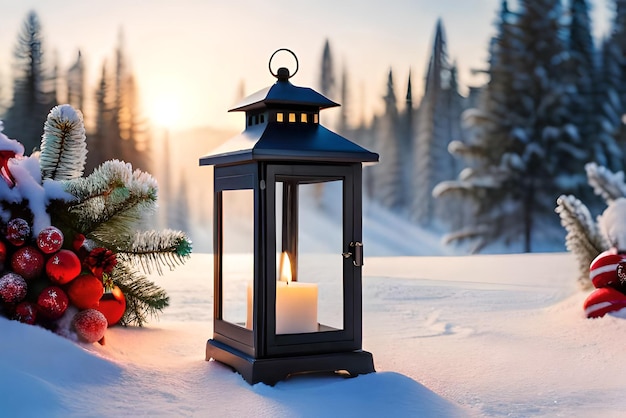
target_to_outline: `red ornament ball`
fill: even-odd
[[[44,255],[36,248],[32,246],[26,246],[18,249],[13,255],[11,259],[11,269],[16,273],[28,280],[35,278],[41,275],[44,265]]]
[[[17,303],[21,301],[26,297],[27,291],[27,284],[23,277],[13,272],[9,272],[0,278],[0,301],[7,303]]]
[[[594,318],[601,317],[608,313],[618,311],[626,307],[626,295],[615,289],[610,287],[597,289],[588,296],[583,305],[587,318]]]
[[[17,305],[14,314],[13,318],[23,323],[30,324],[35,324],[37,317],[37,305],[31,302],[23,301]]]
[[[114,286],[111,292],[105,293],[100,300],[99,305],[95,308],[105,316],[109,327],[118,323],[124,315],[126,307],[126,300],[124,295],[118,286]]]
[[[55,252],[60,250],[62,246],[64,241],[64,237],[62,231],[52,225],[41,230],[37,238],[37,245],[42,252],[46,254],[51,254]]]
[[[77,313],[72,320],[72,326],[80,340],[89,343],[93,343],[100,340],[104,337],[107,327],[107,321],[104,315],[99,311],[95,309],[87,309]]]
[[[100,299],[104,293],[104,289],[102,281],[96,277],[90,274],[86,274],[76,278],[69,283],[67,289],[68,297],[73,305],[80,309],[94,308],[98,306]]]
[[[6,239],[12,244],[16,246],[21,246],[29,239],[31,234],[31,230],[30,226],[27,221],[21,218],[13,218],[7,223],[6,232]]]
[[[6,246],[3,241],[0,241],[0,269],[3,268],[6,261],[7,255],[7,251]]]
[[[59,287],[55,286],[51,286],[44,289],[40,294],[37,301],[39,312],[48,318],[53,320],[60,318],[68,307],[69,303],[68,297],[64,291]]]
[[[626,259],[626,254],[619,254],[615,248],[603,252],[594,259],[590,265],[590,270],[589,277],[596,288],[602,288],[618,284],[619,280],[617,273],[618,264],[622,261]]]
[[[70,250],[62,249],[48,259],[45,266],[46,274],[51,281],[56,284],[65,284],[76,278],[81,273],[81,263],[77,255]]]

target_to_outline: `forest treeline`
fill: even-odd
[[[19,31],[13,51],[11,99],[2,116],[5,134],[23,143],[27,155],[39,148],[43,125],[50,110],[57,104],[68,103],[84,112],[91,107],[95,114],[85,116],[94,122],[93,127],[87,136],[88,148],[87,173],[104,161],[111,159],[119,159],[131,163],[133,167],[145,170],[150,170],[150,130],[145,118],[141,115],[136,80],[128,64],[124,49],[124,42],[121,33],[111,62],[102,64],[101,76],[94,90],[95,106],[86,106],[86,93],[85,66],[81,51],[77,52],[76,61],[65,71],[47,54],[41,21],[36,11],[31,11],[26,16]]]
[[[482,70],[489,80],[482,86],[471,87],[467,96],[460,95],[456,65],[448,55],[443,21],[438,21],[424,81],[424,93],[420,100],[413,99],[410,74],[405,95],[397,99],[392,71],[388,73],[387,94],[382,98],[386,109],[370,123],[351,128],[346,125],[343,113],[338,124],[343,133],[382,156],[378,166],[366,167],[364,177],[366,192],[374,202],[422,226],[443,233],[448,242],[461,244],[471,252],[508,247],[516,251],[531,251],[563,245],[565,233],[554,211],[558,195],[571,193],[584,198],[593,209],[603,204],[587,184],[584,165],[590,161],[614,171],[622,171],[626,149],[626,0],[613,0],[614,12],[609,33],[604,39],[593,40],[589,1],[571,0],[565,4],[558,0],[518,0],[514,9],[504,0],[496,13],[495,34],[488,45],[488,60]],[[344,104],[350,105],[345,83],[338,83],[337,99]],[[323,64],[321,87],[335,78],[323,72],[329,65]]]
[[[590,161],[614,171],[623,170],[626,143],[626,0],[613,0],[614,12],[609,33],[602,39],[593,39],[589,0],[518,0],[514,9],[504,0],[495,13],[494,35],[487,46],[489,58],[482,69],[488,81],[484,85],[470,87],[467,95],[460,94],[456,63],[448,56],[443,20],[437,21],[426,67],[422,98],[413,98],[411,74],[406,82],[406,91],[396,96],[397,82],[389,70],[383,111],[368,122],[350,123],[348,115],[351,108],[360,108],[351,98],[349,68],[335,69],[329,40],[322,50],[319,85],[315,88],[342,104],[335,130],[381,155],[380,164],[364,168],[364,189],[369,201],[418,225],[445,234],[448,242],[461,244],[473,253],[512,244],[515,250],[531,251],[541,249],[536,243],[563,241],[564,233],[554,212],[557,196],[572,193],[583,198],[593,210],[596,199],[586,181],[584,166]],[[78,52],[75,63],[63,71],[44,54],[41,23],[36,13],[31,11],[23,22],[14,51],[14,70],[11,100],[3,113],[4,133],[23,142],[28,154],[39,145],[43,123],[50,108],[61,101],[82,109],[95,109],[86,117],[94,123],[88,135],[89,170],[104,160],[115,158],[130,162],[139,169],[150,170],[152,140],[149,126],[140,113],[136,81],[127,61],[121,36],[110,60],[103,64],[99,82],[95,87],[85,85],[83,57]],[[93,89],[96,104],[86,107],[85,89]],[[59,83],[65,83],[65,97],[59,97]]]

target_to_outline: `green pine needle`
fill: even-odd
[[[155,270],[158,274],[162,274],[162,265],[166,265],[172,270],[178,265],[183,264],[190,255],[192,246],[191,242],[182,231],[166,230],[163,231],[145,231],[135,233],[127,242],[126,247],[118,247],[117,252],[118,259],[140,266],[145,273],[150,274]]]
[[[118,262],[118,264],[112,273],[111,277],[115,285],[117,285],[124,294],[126,299],[126,310],[120,322],[123,326],[134,325],[142,327],[149,317],[155,317],[165,308],[169,305],[169,298],[164,290],[156,285],[141,274],[133,270],[130,266],[123,262]]]

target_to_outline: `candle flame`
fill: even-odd
[[[291,264],[289,256],[287,252],[281,253],[280,262],[279,277],[280,281],[285,281],[288,285],[292,280]]]

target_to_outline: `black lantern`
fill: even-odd
[[[378,161],[378,155],[366,150],[319,124],[319,110],[339,105],[309,88],[291,85],[289,70],[281,66],[275,74],[271,66],[272,59],[277,52],[286,51],[293,55],[298,70],[297,58],[290,50],[280,49],[270,57],[270,73],[278,79],[275,84],[248,97],[230,111],[245,111],[246,129],[212,153],[200,159],[200,165],[214,165],[214,334],[207,344],[206,359],[214,359],[235,368],[251,385],[258,382],[273,384],[291,374],[309,372],[346,372],[351,375],[374,372],[372,354],[362,350],[362,163]]]

